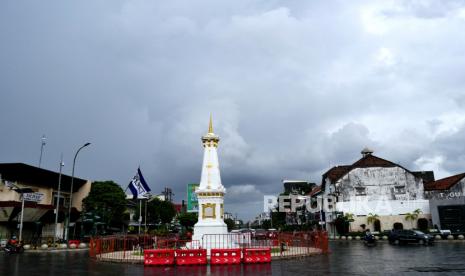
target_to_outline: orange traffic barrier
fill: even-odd
[[[175,251],[172,249],[152,249],[148,250],[144,250],[144,265],[170,265],[174,264],[175,256]]]
[[[218,264],[240,264],[241,262],[241,250],[242,249],[239,248],[235,249],[211,249],[210,265],[211,264],[213,265]]]
[[[243,259],[244,263],[267,263],[271,262],[271,248],[267,247],[269,248],[244,248],[244,257]]]
[[[176,264],[179,265],[190,265],[207,264],[207,250],[205,249],[179,249],[181,250],[176,250]]]

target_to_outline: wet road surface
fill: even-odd
[[[465,275],[465,242],[440,242],[430,247],[414,245],[402,246],[392,246],[386,243],[379,243],[377,247],[368,248],[357,242],[348,242],[336,241],[330,243],[332,254],[289,260],[273,261],[272,264],[254,265],[220,266],[158,267],[147,267],[135,264],[122,264],[98,262],[88,258],[87,252],[59,252],[37,253],[25,253],[21,255],[12,255],[0,254],[0,275],[18,276],[29,275],[58,275],[62,276],[83,275],[208,275],[363,275]]]

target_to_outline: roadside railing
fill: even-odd
[[[215,248],[219,249],[236,248],[271,248],[272,257],[276,258],[283,257],[293,257],[306,256],[317,254],[328,253],[328,236],[326,232],[322,231],[310,231],[308,232],[284,232],[274,233],[272,237],[257,239],[250,233],[216,234],[208,235],[204,235],[201,241],[183,240],[173,236],[128,235],[122,236],[115,236],[95,237],[90,239],[89,248],[90,257],[100,260],[123,262],[138,263],[143,261],[143,249],[176,249]]]

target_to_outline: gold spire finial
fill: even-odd
[[[208,133],[215,133],[213,131],[212,116],[210,113],[210,119]]]

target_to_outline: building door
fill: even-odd
[[[393,224],[393,229],[398,230],[403,230],[403,224],[398,222],[397,222]]]
[[[418,218],[417,224],[417,228],[422,231],[426,231],[428,228],[428,220],[424,218],[420,218],[419,220]]]
[[[374,222],[374,231],[379,232],[381,232],[381,226],[379,218],[378,220],[377,218]]]

